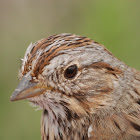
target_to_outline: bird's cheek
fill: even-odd
[[[72,97],[73,98],[69,98],[68,104],[69,104],[68,108],[70,108],[68,109],[79,115],[80,116],[87,115],[87,111],[88,107],[85,103],[78,101],[76,98]]]

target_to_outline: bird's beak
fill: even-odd
[[[24,75],[20,82],[18,86],[15,90],[10,99],[10,101],[14,101],[19,100],[30,98],[44,93],[45,90],[50,90],[51,88],[52,87],[47,87],[42,84],[40,84],[36,82],[32,82],[31,79],[32,79],[30,73],[26,73],[28,74]]]

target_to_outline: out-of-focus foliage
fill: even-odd
[[[40,140],[40,121],[41,111],[35,112],[33,108],[28,105],[25,101],[11,103],[9,99],[14,89],[18,83],[18,79],[17,74],[20,67],[20,58],[22,58],[26,49],[30,42],[35,42],[35,41],[53,34],[65,32],[73,33],[89,37],[106,46],[116,56],[120,59],[124,61],[129,65],[138,69],[140,69],[140,44],[140,7],[139,9],[140,1],[138,0],[116,0],[118,1],[110,0],[60,0],[0,0],[0,140]]]

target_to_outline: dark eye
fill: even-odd
[[[74,78],[76,76],[78,69],[76,65],[72,65],[70,66],[66,69],[64,74],[65,78],[70,79]]]

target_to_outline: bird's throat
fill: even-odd
[[[82,140],[80,139],[87,140],[88,138],[88,131],[90,121],[85,118],[82,118],[78,120],[66,119],[59,118],[59,116],[54,116],[56,115],[51,113],[53,112],[47,112],[49,111],[45,110],[43,112],[41,123],[41,130],[42,140],[56,140],[54,139],[61,140],[72,140],[70,139]]]

